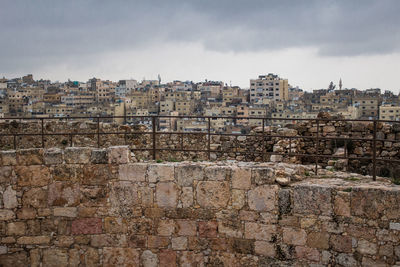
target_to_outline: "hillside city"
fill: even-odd
[[[140,82],[133,79],[115,82],[96,78],[89,79],[87,82],[69,81],[63,83],[46,80],[34,80],[33,75],[29,74],[20,78],[9,79],[5,78],[0,79],[0,118],[17,117],[70,117],[93,116],[128,116],[124,118],[116,118],[110,121],[118,123],[129,123],[137,121],[137,118],[129,118],[129,116],[149,116],[153,115],[170,116],[236,116],[236,120],[222,119],[213,119],[211,123],[212,129],[230,132],[241,131],[256,126],[261,126],[262,120],[250,120],[245,117],[264,117],[274,118],[268,124],[276,125],[287,124],[282,119],[309,119],[316,118],[319,112],[325,111],[346,119],[367,119],[400,120],[400,95],[396,95],[392,92],[379,89],[369,89],[363,90],[343,88],[341,79],[337,86],[331,81],[327,89],[320,89],[307,92],[298,87],[294,87],[289,84],[288,80],[271,73],[266,75],[261,75],[249,81],[249,88],[243,89],[237,86],[232,86],[219,81],[205,81],[195,83],[191,81],[177,81],[162,83],[160,75],[157,80],[144,80]],[[159,123],[160,130],[177,130],[182,131],[203,130],[207,129],[207,123],[183,118],[160,118]]]

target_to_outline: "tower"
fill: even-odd
[[[343,89],[342,88],[342,79],[340,77],[339,86],[339,90]]]

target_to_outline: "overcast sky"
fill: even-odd
[[[399,92],[400,56],[400,1],[396,0],[199,0],[146,0],[142,1],[130,0],[0,0],[0,76],[11,78],[33,73],[35,78],[44,78],[63,81],[68,79],[86,81],[92,77],[115,80],[134,78],[138,79],[156,79],[159,73],[163,81],[182,80],[218,80],[249,88],[249,78],[256,78],[259,74],[274,73],[289,79],[289,84],[309,90],[328,87],[330,81],[337,83],[342,77],[344,87],[364,89],[377,87]]]

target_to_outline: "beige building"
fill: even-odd
[[[289,89],[288,80],[279,78],[278,75],[270,74],[266,75],[261,75],[256,79],[250,79],[250,102],[255,103],[262,103],[264,99],[270,99],[275,101],[282,100],[288,100],[289,96],[288,89]]]
[[[379,111],[379,119],[382,120],[393,120],[400,121],[400,106],[396,105],[387,104],[385,105],[380,106]]]
[[[379,99],[375,97],[366,97],[363,96],[359,97],[355,97],[353,100],[353,105],[360,108],[360,113],[361,117],[359,118],[366,118],[364,119],[373,118],[378,118],[379,104]]]

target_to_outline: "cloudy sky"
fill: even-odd
[[[364,89],[377,87],[399,92],[400,56],[400,1],[396,0],[214,0],[111,0],[0,0],[0,76],[17,77],[32,72],[35,77],[64,81],[68,79],[85,81],[91,77],[114,80],[134,78],[138,79],[155,79],[159,73],[164,81],[179,80],[220,80],[244,87],[249,87],[249,79],[265,73],[276,73],[288,79],[290,84],[306,89],[326,88],[331,80],[336,83],[342,78],[344,87]]]

